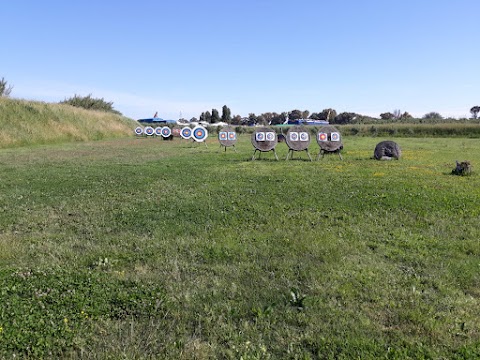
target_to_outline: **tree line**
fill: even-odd
[[[416,119],[406,111],[404,112],[398,109],[389,112],[381,113],[378,118],[350,112],[337,113],[336,109],[327,108],[319,112],[312,112],[305,110],[302,111],[297,109],[287,112],[275,113],[277,112],[268,112],[257,115],[250,112],[246,118],[239,115],[231,116],[231,111],[225,104],[222,108],[222,114],[216,109],[209,111],[202,112],[198,120],[195,116],[189,121],[203,121],[214,124],[214,123],[223,122],[234,125],[276,125],[288,122],[294,122],[301,119],[320,120],[328,121],[331,124],[354,124],[388,122],[411,122],[415,120],[433,122],[445,120],[450,120],[445,118],[439,113],[434,111],[427,113],[420,119]],[[480,112],[480,106],[475,106],[470,109],[473,119],[477,119]]]
[[[324,109],[320,112],[311,112],[307,110],[302,111],[297,109],[287,112],[268,112],[257,115],[250,112],[246,118],[239,115],[232,116],[231,111],[226,104],[222,108],[222,114],[216,109],[209,111],[202,112],[198,119],[194,117],[190,119],[191,122],[202,121],[212,124],[222,122],[234,125],[273,125],[282,124],[288,121],[293,122],[300,119],[323,120],[327,121],[332,124],[344,124],[367,123],[382,121],[386,122],[397,121],[403,121],[407,122],[412,120],[414,117],[407,112],[403,112],[397,109],[390,112],[381,113],[378,118],[363,115],[350,112],[344,112],[337,114],[336,110],[331,108]],[[111,112],[122,116],[122,114],[113,107],[113,102],[109,102],[101,98],[95,98],[90,94],[86,96],[75,95],[72,97],[60,102],[60,103],[92,110],[97,110]],[[14,87],[2,77],[0,81],[0,97],[9,97]],[[432,121],[444,120],[443,116],[437,112],[429,112],[420,119]],[[473,119],[478,119],[480,111],[480,106],[476,105],[469,109]]]

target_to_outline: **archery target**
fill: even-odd
[[[257,127],[251,136],[251,142],[255,149],[259,151],[265,152],[269,151],[274,150],[276,145],[277,145],[278,141],[276,134],[274,130],[268,127]]]
[[[255,140],[258,141],[265,141],[265,132],[257,132],[255,136]]]
[[[201,142],[205,140],[208,136],[208,131],[202,126],[196,126],[193,130],[193,139],[198,142]]]
[[[317,134],[317,142],[320,147],[321,151],[319,154],[327,152],[328,153],[337,152],[343,149],[343,145],[341,137],[341,134],[339,130],[333,126],[327,125],[320,128]]]
[[[154,131],[153,127],[147,126],[144,131],[146,135],[151,136],[153,135],[155,131]]]
[[[218,135],[218,139],[221,146],[227,147],[234,146],[236,142],[237,139],[236,134],[233,127],[229,126],[226,126],[221,128]]]
[[[135,130],[135,134],[138,135],[142,135],[144,130],[143,129],[142,127],[136,127]]]
[[[220,132],[219,133],[219,140],[227,140],[228,136],[228,133],[226,131],[222,131]]]
[[[340,141],[340,133],[336,132],[332,132],[331,135],[331,141]]]
[[[170,137],[170,136],[172,133],[171,129],[167,126],[165,126],[161,128],[161,135],[165,138]]]
[[[266,142],[267,141],[274,141],[276,138],[276,134],[273,132],[267,132],[265,135]]]
[[[300,125],[301,126],[294,126],[290,127],[285,137],[285,141],[290,150],[296,151],[300,151],[307,150],[310,143],[310,138],[304,126]]]
[[[190,139],[192,135],[192,130],[188,127],[184,127],[183,129],[182,127],[180,134],[183,139]]]
[[[160,127],[156,127],[154,131],[155,133],[155,135],[159,136],[161,135],[161,131],[163,129]]]

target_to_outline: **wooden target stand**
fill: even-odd
[[[237,152],[235,146],[235,145],[237,141],[237,135],[234,128],[231,126],[226,126],[221,129],[220,130],[218,134],[218,138],[220,145],[220,147],[224,147],[225,148],[225,152],[227,151],[227,147],[232,147],[235,152]]]
[[[313,161],[308,151],[308,147],[310,144],[311,138],[309,133],[307,129],[303,126],[292,126],[288,131],[286,136],[285,141],[289,149],[285,160],[289,160],[290,154],[293,160],[293,153],[296,151],[305,151],[309,157],[310,161]]]
[[[278,141],[277,136],[275,131],[267,127],[260,127],[256,128],[251,137],[251,142],[255,149],[252,157],[252,161],[256,159],[256,154],[258,150],[259,154],[259,159],[262,152],[266,152],[273,151],[276,160],[279,160],[275,150],[275,145],[276,147]]]
[[[317,134],[317,142],[320,147],[320,150],[316,160],[318,161],[319,157],[323,158],[325,154],[338,154],[341,160],[343,160],[341,153],[343,146],[342,138],[340,133],[334,126],[329,125],[321,128],[320,129]]]

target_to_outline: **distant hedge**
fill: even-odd
[[[407,137],[457,137],[480,138],[480,124],[476,123],[464,123],[419,124],[410,124],[406,123],[398,124],[345,125],[338,127],[342,134],[346,136],[350,135],[363,136],[372,136]]]

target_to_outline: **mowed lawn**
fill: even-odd
[[[280,161],[275,161],[272,153],[263,153],[260,160],[251,161],[253,150],[249,135],[242,134],[235,150],[221,148],[212,134],[205,145],[177,139],[173,141],[141,138],[0,150],[0,358],[25,357],[31,358],[192,359],[480,359],[480,164],[480,140],[457,138],[396,138],[404,153],[400,161],[379,162],[371,159],[375,145],[384,138],[344,137],[343,162],[335,154],[310,163],[306,153],[295,153],[294,159],[286,161],[287,147],[283,143],[276,146]],[[465,177],[449,175],[456,161],[470,160],[474,174]],[[314,141],[309,148],[314,160],[319,149]]]

